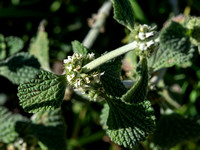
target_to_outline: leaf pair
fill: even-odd
[[[133,148],[135,146],[141,141],[145,140],[146,136],[154,130],[154,123],[155,121],[154,112],[149,101],[147,99],[146,101],[146,96],[148,80],[148,72],[147,63],[146,59],[142,59],[140,63],[141,67],[141,77],[133,87],[128,91],[122,95],[121,94],[121,98],[113,95],[107,96],[105,97],[107,104],[105,104],[100,118],[101,118],[101,123],[109,136],[113,142],[114,142],[125,147]]]

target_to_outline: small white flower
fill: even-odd
[[[146,37],[145,33],[141,32],[138,34],[139,39],[144,40]]]
[[[74,53],[73,58],[76,59],[81,59],[82,58],[82,54]]]
[[[93,77],[95,82],[97,83],[101,80],[99,80],[99,75],[98,74],[94,74]]]
[[[69,71],[73,71],[71,70],[73,69],[71,64],[67,67],[66,67]]]
[[[139,46],[138,46],[141,51],[142,51],[146,50],[154,44],[154,41],[152,40],[150,41],[149,41],[145,43],[139,43]]]
[[[100,76],[104,75],[105,72],[101,72],[103,73],[100,73]]]
[[[74,53],[74,57],[79,57],[79,54],[78,53]]]
[[[145,32],[146,30],[150,30],[151,29],[150,26],[149,26],[145,24],[141,25],[140,26],[140,30],[141,32]]]
[[[139,49],[142,51],[146,50],[147,48],[145,45],[145,43],[140,43],[139,45]]]
[[[81,86],[81,79],[76,79],[76,80],[74,84],[75,87],[77,88]]]
[[[146,43],[147,48],[154,44],[154,41],[152,40]]]
[[[80,55],[76,58],[81,59],[82,58],[82,54],[78,54]]]
[[[67,79],[69,82],[76,76],[74,74],[70,75],[67,75]]]
[[[71,63],[72,59],[73,61],[72,56],[68,56],[68,59]]]
[[[149,32],[145,34],[146,39],[147,38],[154,35],[154,34],[153,30],[152,32]]]
[[[86,83],[90,83],[90,81],[88,77],[85,78],[86,82]]]
[[[93,59],[95,54],[93,53],[89,53],[88,55],[90,59]]]
[[[64,59],[64,63],[66,64],[70,62],[68,59]]]

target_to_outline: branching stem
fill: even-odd
[[[119,56],[133,50],[137,48],[137,42],[133,42],[131,43],[116,49],[98,58],[84,66],[83,65],[83,69],[82,67],[84,73],[86,73],[98,67],[109,60],[110,60]]]

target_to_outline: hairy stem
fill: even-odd
[[[90,30],[85,38],[82,43],[83,43],[84,46],[88,48],[91,48],[94,42],[98,36],[101,28],[102,28],[106,20],[106,19],[109,15],[110,11],[112,7],[112,2],[109,0],[105,2],[104,3],[100,9],[99,10],[97,15],[97,19],[93,26],[92,26],[91,30]]]
[[[86,73],[98,67],[109,60],[110,60],[119,56],[133,50],[137,48],[137,42],[133,42],[131,43],[116,49],[96,59],[84,66],[83,65],[83,69],[82,67],[84,73]]]

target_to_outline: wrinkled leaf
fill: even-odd
[[[36,38],[33,38],[31,43],[29,49],[30,54],[34,55],[37,58],[40,63],[42,68],[46,70],[50,70],[49,61],[49,45],[48,47],[49,41],[47,35],[47,34],[44,30],[44,26],[42,22],[41,25],[39,27],[38,32]]]
[[[187,34],[187,30],[183,26],[178,23],[172,21],[166,28],[161,31],[160,36],[160,47],[156,53],[150,58],[149,62],[149,66],[155,71],[161,68],[166,67],[170,67],[174,65],[180,65],[188,61],[192,58],[194,50],[193,47],[190,42],[189,37]]]
[[[177,51],[185,53],[189,52],[190,46],[189,36],[186,35],[187,30],[181,24],[171,21],[171,23],[163,30],[161,32],[159,37],[160,41],[160,46],[164,49],[168,49],[172,51]]]
[[[104,107],[103,113],[103,119],[101,122],[106,130],[106,132],[113,142],[123,146],[126,147],[132,148],[137,145],[142,141],[145,140],[146,136],[150,133],[154,131],[154,120],[155,122],[154,112],[149,101],[144,101],[140,103],[131,105],[123,102],[119,99],[107,98],[106,100],[109,106],[109,113],[107,107],[108,106]],[[105,118],[107,118],[107,121],[105,121]]]
[[[88,50],[78,41],[73,41],[72,44],[73,52],[76,53],[83,54],[81,55],[86,56],[88,52]]]
[[[6,45],[7,45],[6,49],[8,50],[8,56],[11,56],[19,51],[23,48],[23,42],[21,38],[13,36],[9,36],[5,38]]]
[[[120,79],[121,63],[121,57],[117,57],[119,58],[113,59],[100,66],[100,72],[104,72],[103,76],[102,74],[100,81],[101,80],[102,85],[105,90],[107,94],[114,96],[120,97],[127,91]]]
[[[184,22],[183,25],[189,30],[189,34],[188,34],[190,37],[191,42],[195,45],[197,46],[199,42],[200,44],[200,17],[187,17]]]
[[[1,34],[0,35],[0,60],[2,60],[6,58],[7,57],[11,56],[19,51],[23,48],[23,42],[21,38],[15,36],[11,36],[5,37]]]
[[[37,59],[31,55],[27,53],[22,52],[8,58],[4,61],[0,63],[0,75],[1,75],[7,78],[12,82],[15,84],[18,84],[27,82],[31,79],[35,77],[39,71],[40,65]]]
[[[61,104],[63,99],[67,83],[66,82],[65,75],[56,75],[52,73],[45,71],[42,70],[35,78],[26,83],[22,84],[18,87],[18,96],[20,101],[20,105],[24,108],[25,111],[34,113],[39,111],[53,109],[60,107]]]
[[[65,125],[61,114],[61,110],[62,109],[58,108],[57,109],[49,111],[41,111],[35,114],[34,115],[32,118],[33,123],[30,127],[31,131],[32,129],[32,134],[37,138],[41,147],[42,148],[46,147],[44,148],[51,150],[58,150],[56,149],[62,150],[66,150],[66,134],[65,136],[66,130]]]
[[[131,7],[131,3],[130,1],[132,0],[112,0],[114,9],[114,17],[118,22],[126,27],[130,30],[133,30],[134,28],[134,13],[132,5]]]
[[[125,102],[127,102],[131,104],[141,102],[145,100],[147,92],[148,86],[148,79],[149,77],[147,62],[146,58],[143,58],[139,64],[139,70],[138,70],[140,75],[140,79],[133,85],[131,89],[126,92],[127,93],[123,95],[121,99]]]
[[[5,108],[0,106],[0,142],[6,143],[8,144],[15,141],[18,136],[19,138],[20,132],[22,132],[28,123],[28,119],[18,114],[13,114]],[[16,127],[16,124],[19,122],[24,122],[26,123],[22,125],[24,126],[20,126]]]

